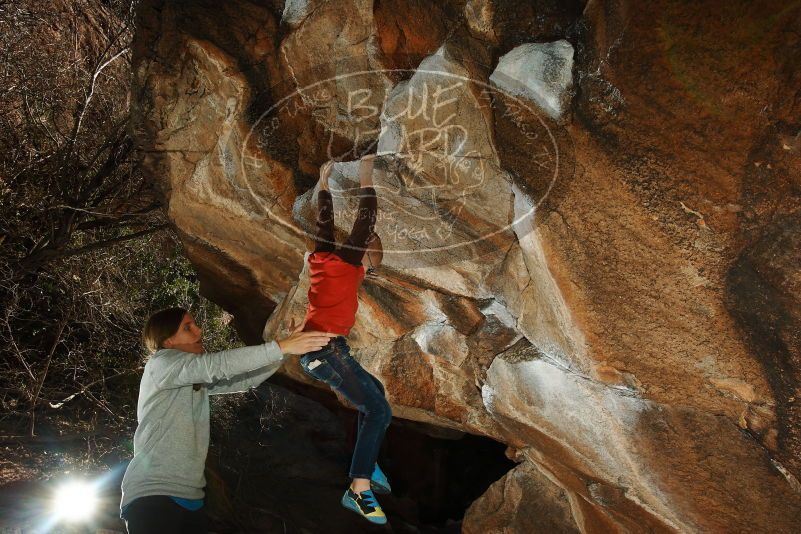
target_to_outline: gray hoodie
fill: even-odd
[[[211,353],[197,354],[171,349],[162,349],[153,354],[145,365],[140,386],[137,409],[138,426],[134,436],[134,457],[128,466],[122,481],[121,509],[138,497],[150,495],[165,495],[191,499],[203,499],[205,482],[204,470],[209,441],[209,395],[244,391],[258,385],[279,369],[285,359],[276,341],[271,341],[264,344]],[[198,390],[192,389],[195,383],[205,384]]]

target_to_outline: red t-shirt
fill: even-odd
[[[358,289],[365,276],[365,268],[361,265],[357,266],[346,262],[332,252],[313,252],[309,257],[310,287],[308,293],[308,305],[304,330],[317,330],[347,336],[355,321],[355,316],[358,306],[357,295]]]

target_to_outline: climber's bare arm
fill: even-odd
[[[319,181],[321,190],[329,191],[328,180],[332,172],[334,162],[331,159],[322,165],[320,169],[320,176]]]
[[[360,160],[358,171],[360,185],[362,188],[374,186],[373,185],[372,173],[373,174],[375,154],[364,155]]]

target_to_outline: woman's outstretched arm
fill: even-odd
[[[149,374],[158,389],[166,389],[196,384],[212,384],[222,380],[234,380],[243,374],[269,367],[279,367],[283,362],[285,354],[301,354],[320,349],[327,344],[329,340],[338,334],[315,331],[304,332],[305,320],[296,327],[293,319],[290,327],[291,335],[278,341],[269,341],[263,344],[224,350],[219,352],[196,354],[173,349],[166,349],[156,352],[146,364],[144,372]]]
[[[232,379],[227,379],[218,381],[208,386],[208,393],[212,395],[244,392],[251,388],[256,387],[273,375],[281,366],[283,362],[279,362],[239,375]]]
[[[196,384],[211,384],[221,380],[231,379],[248,372],[268,366],[279,364],[283,361],[284,355],[276,341],[270,341],[264,344],[224,350],[219,352],[198,354],[172,349],[160,350],[153,355],[145,366],[145,373],[149,373],[153,381],[158,389],[167,389]]]

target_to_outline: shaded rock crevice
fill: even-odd
[[[798,237],[801,226],[801,215],[797,214],[781,218],[751,246],[745,249],[730,270],[727,291],[732,312],[742,326],[745,337],[765,369],[776,399],[776,412],[778,428],[756,428],[752,431],[770,449],[774,450],[779,460],[797,480],[801,473],[801,435],[799,431],[801,420],[797,400],[801,391],[801,316],[798,311],[801,306],[795,273],[801,259],[798,252],[801,248]]]

